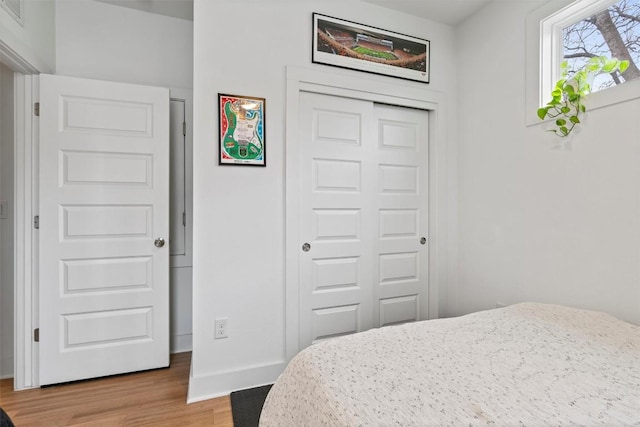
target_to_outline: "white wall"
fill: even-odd
[[[312,68],[330,73],[347,73],[353,77],[425,88],[424,84],[334,68],[311,63],[312,11],[429,39],[432,43],[431,89],[451,95],[447,112],[451,118],[455,116],[455,56],[453,31],[450,27],[355,1],[328,2],[324,1],[287,2],[274,0],[258,2],[196,0],[194,11],[194,287],[194,347],[189,395],[190,402],[275,380],[285,360],[284,277],[284,205],[285,67],[289,65]],[[266,97],[266,134],[267,168],[217,166],[217,96],[219,92]],[[214,322],[217,317],[228,317],[229,338],[213,340]],[[455,130],[449,136],[454,151]]]
[[[0,219],[0,378],[5,378],[13,376],[13,315],[14,257],[13,252],[14,248],[13,233],[14,210],[13,147],[14,142],[13,137],[13,72],[0,63],[0,201],[6,201],[8,206],[7,218]]]
[[[631,322],[640,323],[640,122],[640,103],[638,99],[589,112],[581,133],[565,147],[559,146],[542,124],[525,127],[525,45],[525,25],[527,14],[543,1],[495,1],[458,27],[459,127],[459,282],[450,294],[448,313],[458,314],[494,307],[496,302],[513,303],[524,301],[549,302],[605,311]]]
[[[5,44],[7,48],[20,56],[39,71],[45,73],[51,73],[55,68],[55,0],[25,0],[23,14],[24,19],[22,26],[4,9],[0,7],[0,27],[2,31],[0,35],[0,43]]]
[[[174,88],[191,88],[193,77],[193,22],[140,11],[124,7],[88,0],[56,0],[56,73],[62,75]]]
[[[84,0],[56,0],[56,30],[57,74],[78,77],[156,86],[178,89],[181,96],[187,92],[190,98],[193,79],[193,22],[99,2]],[[172,352],[191,350],[191,303],[192,295],[191,288],[192,272],[190,266],[170,269],[170,293],[171,315],[170,323]]]

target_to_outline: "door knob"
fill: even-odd
[[[165,245],[165,241],[164,238],[158,238],[154,240],[154,245],[159,248],[163,247]]]
[[[427,241],[426,237],[421,237],[420,242],[423,245],[425,245]]]
[[[311,248],[311,245],[308,243],[304,243],[302,246],[302,250],[305,252],[309,252]]]

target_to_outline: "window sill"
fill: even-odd
[[[595,110],[638,99],[640,99],[640,80],[633,81],[624,83],[624,84],[593,93],[588,95],[585,104],[588,113]],[[527,112],[527,119],[526,126],[531,126],[551,121],[553,119],[540,120],[536,115],[539,105]]]

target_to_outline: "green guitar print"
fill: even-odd
[[[220,108],[222,112],[220,119],[220,127],[222,142],[220,164],[245,164],[264,165],[264,101],[230,96],[220,96]]]

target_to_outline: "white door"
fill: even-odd
[[[169,248],[158,239],[168,240],[169,226],[169,93],[167,89],[47,75],[40,75],[40,139],[39,274],[40,384],[42,385],[169,366],[169,286],[168,282]]]
[[[380,326],[428,318],[428,183],[428,111],[376,104],[374,110],[376,141],[374,145],[376,174],[370,179],[377,179],[376,207],[375,218],[376,226],[375,253],[374,326]]]
[[[426,237],[428,222],[428,170],[428,112],[380,105],[368,101],[302,92],[300,98],[299,220],[300,224],[299,289],[299,340],[301,349],[320,340],[365,330],[374,327],[426,318],[428,274],[428,248]]]
[[[300,182],[299,189],[301,250],[300,255],[300,347],[304,348],[314,342],[331,337],[365,330],[372,327],[373,253],[373,234],[366,231],[374,227],[373,217],[366,213],[371,211],[376,189],[374,181],[365,178],[373,174],[373,153],[370,146],[373,141],[373,104],[369,102],[301,92],[300,101]]]

